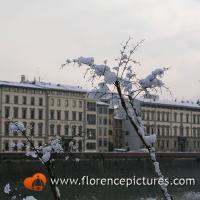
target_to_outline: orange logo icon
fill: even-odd
[[[44,174],[40,173],[37,173],[32,176],[33,177],[28,177],[25,179],[24,180],[23,185],[24,183],[24,187],[30,190],[36,191],[38,192],[43,190],[45,185],[46,185],[47,179],[46,181],[46,176]]]

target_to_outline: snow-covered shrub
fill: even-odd
[[[165,84],[161,79],[168,68],[164,67],[159,68],[154,70],[148,75],[144,78],[137,77],[135,70],[136,66],[138,63],[133,57],[135,52],[140,45],[142,41],[137,44],[131,48],[130,45],[131,37],[122,48],[120,52],[120,57],[114,60],[117,62],[114,66],[108,66],[106,61],[102,64],[96,64],[94,58],[90,56],[86,57],[81,56],[81,57],[73,59],[67,59],[65,63],[60,66],[63,67],[72,63],[81,66],[86,66],[87,68],[86,72],[89,74],[90,80],[92,80],[93,84],[97,83],[96,87],[91,91],[89,92],[89,96],[98,99],[110,99],[112,106],[119,108],[118,113],[120,113],[120,109],[123,109],[123,111],[130,122],[135,129],[138,135],[146,148],[147,148],[156,173],[157,177],[163,179],[163,176],[160,170],[158,162],[156,158],[155,149],[153,145],[156,141],[156,135],[154,134],[150,135],[146,132],[140,116],[135,106],[134,101],[137,96],[142,93],[147,96],[153,95],[157,93],[157,89],[166,88]],[[167,185],[161,185],[161,190],[165,199],[170,200],[173,198],[169,194],[167,189]]]

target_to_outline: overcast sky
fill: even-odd
[[[60,71],[59,66],[68,58],[73,58],[79,56],[94,56],[98,63],[108,58],[109,63],[113,65],[113,61],[119,54],[119,50],[122,43],[132,36],[136,42],[142,39],[146,39],[142,46],[137,52],[135,56],[137,60],[141,63],[137,70],[139,76],[143,77],[152,70],[157,67],[170,67],[170,71],[166,73],[165,81],[167,85],[171,90],[174,98],[196,99],[200,97],[200,2],[199,0],[89,0],[0,0],[0,68],[1,66],[0,80],[19,81],[21,74],[25,74],[30,80],[40,76],[43,81],[76,85],[89,86],[83,78],[83,70],[70,67]]]

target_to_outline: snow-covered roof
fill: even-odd
[[[97,103],[98,105],[102,105],[109,106],[110,104],[104,102],[98,101]]]
[[[22,82],[14,82],[4,81],[0,81],[0,86],[7,86],[27,88],[38,89],[44,89],[49,90],[47,89],[54,90],[69,91],[80,92],[87,93],[87,90],[84,89],[78,86],[74,86],[61,84],[48,83],[44,82],[36,82],[38,81],[32,82],[28,81]]]
[[[176,107],[183,108],[187,108],[200,109],[200,105],[194,102],[188,101],[172,101],[168,100],[152,99],[140,98],[138,99],[141,103],[145,104],[149,104],[153,105],[152,104],[161,106]]]

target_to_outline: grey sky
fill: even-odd
[[[59,66],[67,58],[82,56],[94,56],[99,63],[107,58],[110,64],[118,55],[120,44],[130,36],[134,37],[136,42],[144,38],[146,39],[142,46],[136,53],[136,58],[142,65],[137,67],[138,75],[142,77],[156,67],[165,66],[171,67],[170,71],[166,74],[165,81],[171,90],[174,98],[197,99],[200,95],[200,29],[200,1],[196,0],[86,0],[16,0],[0,0],[0,65],[1,69],[0,80],[18,81],[21,74],[25,74],[30,79],[40,76],[43,81],[63,83],[76,85],[89,86],[83,79],[82,74],[83,70],[71,67],[63,70],[59,70]]]

